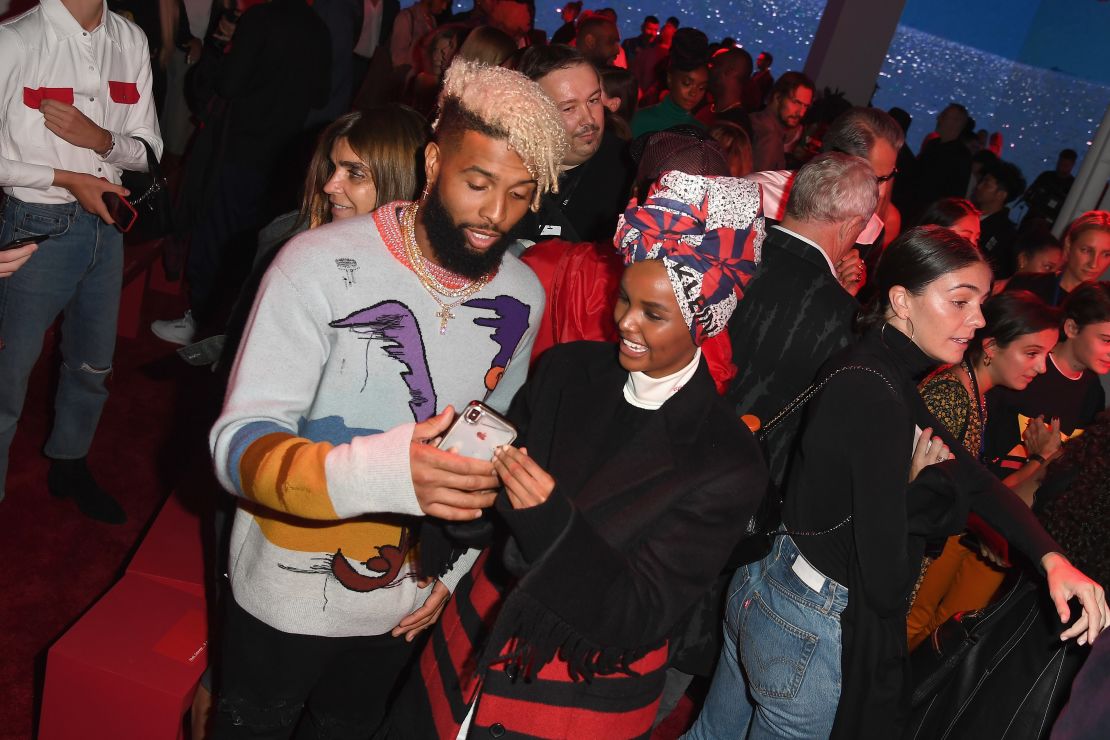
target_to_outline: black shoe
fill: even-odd
[[[74,498],[80,511],[85,515],[95,520],[111,524],[121,524],[127,521],[126,514],[118,502],[98,485],[87,466],[85,458],[70,460],[52,459],[47,481],[50,494],[58,498]]]

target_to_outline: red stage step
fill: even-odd
[[[185,509],[175,495],[169,496],[128,567],[125,575],[49,649],[39,734],[39,740],[83,740],[106,737],[115,740],[171,740],[182,738],[183,716],[192,704],[194,690],[207,664],[207,625],[204,592],[204,568],[199,517]]]

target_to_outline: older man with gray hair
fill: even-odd
[[[838,280],[836,265],[851,251],[875,210],[880,188],[870,162],[860,157],[838,152],[826,152],[814,158],[796,174],[781,223],[770,228],[762,249],[762,263],[729,323],[729,332],[738,373],[727,395],[752,428],[766,423],[813,381],[820,366],[850,339],[852,318],[860,306]],[[769,469],[774,483],[781,485],[801,415],[794,414],[768,440]]]
[[[879,185],[879,197],[874,212],[858,238],[858,251],[846,253],[835,265],[842,284],[855,294],[865,279],[864,260],[871,265],[877,258],[884,228],[883,214],[887,213],[892,189],[897,172],[897,155],[904,141],[904,131],[889,114],[876,108],[856,107],[842,113],[831,124],[822,141],[823,152],[839,152],[860,157],[867,160]],[[764,213],[767,220],[782,221],[796,173],[788,170],[756,172],[745,177],[760,184],[764,195]]]

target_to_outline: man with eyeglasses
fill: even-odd
[[[754,171],[783,169],[786,165],[785,152],[790,149],[800,136],[802,119],[814,100],[815,84],[801,72],[787,72],[777,80],[772,90],[771,100],[765,109],[751,116],[753,163]]]
[[[835,267],[843,287],[853,295],[857,294],[866,280],[867,262],[873,262],[881,250],[874,247],[882,244],[881,237],[885,227],[882,215],[889,207],[893,184],[898,172],[896,165],[898,152],[904,141],[904,131],[890,115],[876,108],[857,107],[844,112],[833,121],[823,139],[823,151],[843,153],[863,158],[869,163],[879,186],[879,194],[875,210],[863,231],[857,238],[857,247],[836,261]],[[770,171],[755,172],[746,178],[759,183],[763,190],[764,213],[769,223],[781,222],[787,209],[787,198],[792,188],[796,172],[779,169]]]

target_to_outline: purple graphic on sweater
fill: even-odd
[[[490,318],[481,317],[473,319],[473,324],[494,329],[491,339],[499,345],[499,350],[493,359],[490,369],[486,374],[485,383],[486,388],[491,391],[496,387],[529,326],[530,307],[515,298],[507,295],[499,295],[493,299],[480,298],[467,301],[461,305],[468,307],[493,311],[496,317]]]
[[[417,320],[410,309],[399,301],[391,300],[382,302],[355,312],[344,318],[330,323],[333,328],[349,328],[357,334],[370,335],[367,338],[385,341],[383,347],[390,357],[399,361],[407,368],[400,375],[409,389],[411,398],[409,405],[416,421],[421,422],[436,414],[436,395],[430,374],[424,344]]]

